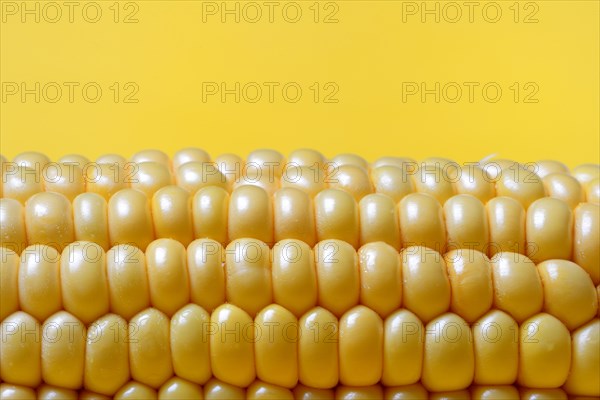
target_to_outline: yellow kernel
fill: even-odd
[[[501,175],[496,183],[496,190],[497,196],[506,196],[511,197],[519,201],[523,206],[526,211],[530,204],[536,200],[545,196],[545,189],[541,178],[531,170],[521,165],[516,165],[503,169]]]
[[[14,163],[19,165],[23,165],[28,168],[35,168],[42,169],[46,164],[50,163],[50,159],[44,154],[38,152],[30,151],[21,153],[14,157],[13,162]]]
[[[585,203],[579,205],[574,211],[573,255],[573,261],[584,269],[590,276],[595,285],[600,284],[600,206],[592,204]]]
[[[293,400],[294,396],[291,390],[279,386],[256,380],[247,388],[247,399],[252,400]]]
[[[202,400],[203,396],[202,388],[196,384],[177,377],[173,377],[164,384],[160,389],[158,395],[159,399],[182,400],[189,399],[198,400]]]
[[[34,387],[38,386],[41,381],[41,330],[40,323],[31,316],[23,312],[19,311],[12,314],[2,321],[1,328],[0,355],[0,377],[2,381],[13,384]]]
[[[204,386],[204,398],[207,400],[245,400],[246,396],[245,389],[223,382],[217,379],[213,378]]]
[[[380,385],[376,385],[357,387],[339,385],[336,390],[336,399],[345,400],[359,400],[382,399],[383,397],[383,390]]]
[[[131,319],[128,330],[129,346],[129,354],[131,377],[135,380],[156,389],[160,387],[165,381],[173,375],[173,370],[169,336],[169,320],[163,313],[152,307],[141,312]]]
[[[60,255],[57,250],[52,247],[41,245],[33,245],[25,249],[22,255],[18,275],[18,287],[20,308],[31,315],[39,321],[43,321],[51,315],[62,309],[62,300],[60,278]],[[8,293],[11,289],[5,290],[2,286],[2,293]],[[2,278],[6,278],[4,269],[2,272]],[[4,304],[5,300],[3,296],[2,303]],[[6,304],[11,304],[8,300]]]
[[[153,389],[141,383],[133,381],[131,381],[123,386],[115,395],[114,400],[150,400],[157,399],[157,392]]]
[[[569,330],[575,329],[588,321],[596,315],[598,307],[598,302],[594,286],[588,274],[581,268],[573,262],[562,260],[551,260],[540,263],[537,267],[544,291],[544,310],[563,322]]]
[[[569,173],[569,169],[562,163],[557,161],[551,160],[540,160],[535,163],[537,169],[536,173],[540,178],[544,178],[549,175],[555,173]]]
[[[405,247],[414,246],[425,246],[442,253],[445,252],[446,242],[446,232],[442,207],[436,199],[428,194],[418,193],[414,193],[408,195],[402,199],[398,205],[398,210],[400,225],[401,241]]]
[[[225,272],[222,263],[224,259],[224,250],[220,243],[210,239],[197,239],[188,246],[187,253],[187,261],[190,289],[190,296],[193,303],[197,304],[209,312],[211,312],[217,307],[225,302]]]
[[[3,247],[19,254],[27,245],[27,241],[23,205],[16,200],[7,198],[0,198],[0,235],[2,247]]]
[[[232,241],[226,249],[226,296],[228,302],[241,308],[253,317],[263,308],[272,302],[272,295],[270,250],[266,244],[254,239],[241,239]]]
[[[228,225],[228,236],[230,240],[245,238],[253,238],[268,243],[273,243],[273,210],[271,198],[264,189],[256,186],[249,185],[245,185],[234,189],[231,195],[229,204]]]
[[[54,385],[69,389],[78,389],[82,386],[84,373],[86,329],[83,323],[72,315],[64,311],[60,311],[47,319],[42,326],[41,349],[41,360],[42,378],[47,384]]]
[[[8,316],[19,309],[18,277],[19,271],[19,256],[13,251],[3,247],[0,247],[0,322]]]
[[[450,391],[466,389],[471,383],[474,373],[474,355],[469,326],[464,320],[455,314],[447,313],[429,322],[426,327],[422,380],[423,385],[430,391]]]
[[[135,179],[135,164],[128,163],[126,164],[115,163],[107,164],[100,163],[96,164],[90,164],[83,170],[86,183],[86,188],[87,192],[96,193],[103,197],[107,202],[117,192],[130,186],[131,181]]]
[[[567,173],[553,173],[543,178],[543,182],[549,197],[558,199],[564,201],[572,210],[580,203],[584,201],[585,193],[581,184],[572,176]]]
[[[371,178],[375,192],[388,195],[396,204],[406,196],[416,191],[414,180],[412,175],[416,170],[416,166],[414,166],[414,170],[409,168],[402,168],[391,165],[381,165],[383,166],[373,167],[371,174]]]
[[[507,385],[505,386],[497,385],[499,386],[491,386],[475,386],[471,388],[471,394],[472,398],[476,399],[485,400],[498,400],[515,399],[519,399],[519,393],[516,387]]]
[[[317,194],[314,201],[317,235],[317,240],[320,241],[330,239],[336,239],[344,241],[356,248],[359,243],[359,221],[358,208],[355,200],[351,195],[344,191],[336,189],[326,189]]]
[[[356,252],[352,246],[345,242],[337,240],[326,240],[318,243],[315,247],[316,268],[318,291],[318,304],[330,311],[338,317],[358,303],[360,294],[360,284],[358,262],[358,258]]]
[[[420,383],[410,385],[393,387],[385,387],[385,399],[394,400],[426,400],[429,398],[428,393],[425,389]]]
[[[145,256],[138,248],[128,245],[119,245],[110,249],[106,255],[107,270],[106,272],[107,276],[110,300],[110,308],[112,312],[117,314],[128,320],[136,314],[150,306],[150,298],[146,266]]]
[[[104,250],[108,250],[110,242],[108,232],[108,208],[107,201],[101,196],[95,193],[82,193],[75,198],[73,202],[73,214],[75,239],[78,241],[87,241],[96,243],[101,246]]]
[[[148,247],[146,254],[146,264],[150,296],[152,306],[161,311],[170,317],[179,309],[188,303],[190,298],[189,281],[187,270],[187,259],[185,249],[181,243],[171,239],[159,239],[152,242]]]
[[[475,366],[474,383],[481,385],[511,385],[517,377],[519,355],[518,342],[518,326],[512,317],[500,310],[492,310],[475,322],[472,326]]]
[[[309,149],[298,149],[291,152],[288,157],[288,162],[291,164],[296,164],[300,166],[307,166],[309,167],[317,165],[317,168],[321,168],[322,164],[326,161],[324,156],[319,152],[315,150]]]
[[[374,242],[365,245],[359,249],[358,253],[359,263],[360,283],[361,287],[360,292],[360,303],[377,312],[383,319],[401,306],[402,299],[402,267],[398,252],[391,246],[382,242]]]
[[[294,239],[301,240],[310,246],[314,246],[316,239],[315,223],[313,203],[310,197],[305,193],[298,189],[292,188],[282,188],[275,192],[273,197],[274,219],[274,238],[276,242],[286,239]]]
[[[38,399],[43,400],[52,400],[56,399],[67,400],[76,400],[79,398],[77,390],[71,390],[59,387],[55,387],[48,385],[43,385],[38,388]]]
[[[35,390],[28,387],[1,383],[0,386],[0,397],[4,400],[37,400],[37,396]]]
[[[520,348],[518,382],[521,386],[545,389],[557,388],[563,385],[567,378],[571,361],[571,342],[569,331],[557,318],[545,313],[541,313],[523,322],[520,327],[519,342]]]
[[[228,188],[231,189],[234,183],[240,181],[241,176],[241,172],[245,165],[245,162],[238,155],[226,153],[219,156],[215,159],[215,163],[218,169],[225,177],[227,181]]]
[[[392,199],[386,195],[377,193],[367,195],[361,199],[359,203],[360,227],[360,246],[368,243],[381,241],[386,243],[398,250],[400,249],[400,231],[396,205]]]
[[[472,249],[480,251],[487,251],[489,234],[488,221],[484,205],[478,199],[468,193],[454,196],[447,200],[443,207],[444,210],[447,234],[448,249]]]
[[[257,378],[267,383],[287,388],[292,388],[297,384],[298,378],[297,356],[298,322],[295,316],[289,311],[279,305],[273,304],[263,309],[255,318],[256,332],[260,332],[255,339],[254,349]]]
[[[585,187],[585,193],[586,201],[596,205],[600,204],[600,178],[596,178],[589,182]]]
[[[108,202],[108,220],[109,234],[111,246],[122,244],[132,244],[144,251],[148,245],[154,238],[151,214],[150,204],[145,194],[135,189],[124,189],[113,195]]]
[[[494,292],[494,308],[504,311],[509,314],[519,323],[542,310],[544,294],[541,280],[536,267],[530,259],[525,256],[515,253],[504,252],[496,254],[492,260],[492,272]]]
[[[212,239],[224,245],[228,242],[228,221],[230,194],[222,188],[213,186],[203,188],[197,191],[192,200],[192,210],[194,234],[196,239],[203,238],[207,238]]]
[[[326,179],[323,169],[321,165],[309,167],[310,166],[298,166],[294,164],[287,164],[280,182],[282,188],[294,188],[306,193],[311,199],[326,187]]]
[[[148,150],[143,150],[136,153],[131,157],[130,162],[136,163],[140,163],[151,162],[159,163],[168,167],[170,166],[170,161],[168,156],[163,152],[159,150],[155,149],[146,149]]]
[[[182,165],[189,162],[194,162],[207,163],[211,161],[209,154],[205,151],[201,149],[197,148],[185,148],[180,150],[175,153],[172,159],[172,165],[175,172]]]
[[[332,163],[338,167],[346,165],[351,165],[360,167],[368,171],[369,165],[365,159],[355,154],[344,153],[338,155],[331,159],[331,163]]]
[[[188,304],[173,315],[170,325],[170,340],[174,372],[179,377],[198,384],[203,384],[209,380],[212,376],[210,359],[209,342],[207,335],[210,324],[210,314],[201,307],[195,304]]]
[[[211,325],[216,327],[210,338],[210,352],[211,364],[214,377],[226,383],[246,388],[255,379],[254,348],[254,326],[251,317],[243,310],[232,304],[223,304],[212,312],[211,319]],[[206,393],[205,397],[210,398]]]
[[[386,318],[384,322],[384,331],[383,364],[382,383],[387,387],[401,386],[414,384],[419,381],[421,374],[423,358],[424,334],[424,327],[421,321],[414,314],[407,310],[401,309]],[[396,395],[391,398],[406,398]],[[417,393],[413,394],[417,397]]]
[[[450,305],[451,291],[445,261],[439,253],[424,247],[409,247],[401,252],[403,287],[403,306],[415,314],[425,323],[448,310]]]
[[[42,175],[44,179],[44,190],[48,192],[54,192],[62,194],[70,201],[80,194],[86,192],[86,183],[84,179],[82,167],[86,164],[77,165],[66,163],[49,163],[42,172]]]
[[[176,177],[177,185],[189,191],[192,196],[200,189],[211,186],[216,186],[224,189],[228,189],[228,185],[227,180],[223,174],[219,171],[216,164],[212,163],[188,162],[179,167],[176,172]]]
[[[29,244],[44,244],[52,246],[61,251],[70,243],[74,241],[74,230],[72,209],[71,204],[67,198],[61,194],[50,192],[43,192],[33,196],[27,200],[25,208],[25,222],[27,229],[27,239]]]
[[[455,180],[454,177],[449,175],[447,168],[441,168],[435,164],[424,164],[417,172],[415,179],[415,186],[417,192],[428,194],[434,197],[442,206],[451,197],[456,193],[452,180]]]
[[[171,172],[168,166],[157,162],[148,161],[136,164],[136,170],[134,175],[131,180],[131,188],[136,189],[144,193],[149,199],[160,189],[166,186],[173,184],[173,179],[171,175]]]
[[[572,333],[572,355],[570,372],[564,387],[564,389],[571,395],[600,397],[600,320],[596,318]]]
[[[572,250],[573,215],[567,204],[560,200],[551,198],[542,198],[532,203],[527,212],[526,228],[527,248],[527,256],[536,263],[551,259],[570,259]]]
[[[268,149],[260,149],[252,152],[248,155],[246,162],[246,166],[251,163],[252,163],[264,171],[268,171],[268,175],[280,178],[286,163],[285,157],[280,153],[274,150]]]
[[[293,391],[295,398],[299,400],[331,400],[335,399],[335,392],[331,389],[320,389],[308,387],[301,384],[298,384]]]
[[[129,364],[127,332],[127,322],[122,318],[114,314],[107,314],[89,326],[87,333],[86,347],[85,352],[84,385],[86,389],[107,395],[114,395],[120,387],[129,380]]]
[[[383,359],[383,323],[379,315],[367,307],[360,305],[346,312],[341,318],[339,324],[339,349],[340,383],[344,385],[357,386],[375,385],[381,379]]]
[[[107,313],[109,309],[109,296],[106,272],[106,262],[104,250],[95,243],[85,242],[74,242],[66,247],[61,255],[60,276],[63,304],[65,309],[86,324],[90,323]]]
[[[3,197],[14,199],[23,204],[32,196],[43,191],[43,181],[40,176],[42,170],[38,169],[32,169],[20,166],[10,163],[3,163],[2,168]]]
[[[457,193],[462,194],[469,194],[477,198],[484,204],[496,196],[496,192],[494,183],[483,169],[475,165],[471,165],[466,169],[462,170],[460,178],[455,184]]]
[[[489,310],[492,305],[493,299],[493,291],[491,267],[489,260],[486,255],[475,250],[454,250],[445,254],[444,258],[446,262],[451,289],[451,297],[450,310],[459,315],[469,323],[472,323]]]
[[[522,205],[515,199],[508,197],[497,197],[490,200],[486,205],[489,228],[489,248],[488,255],[491,257],[500,252],[511,252],[523,254],[526,250],[525,243],[525,226],[526,214]]]
[[[186,247],[192,241],[194,237],[190,195],[187,191],[177,186],[165,186],[157,191],[152,198],[151,205],[151,210],[154,230],[156,238],[171,238],[180,242]]]
[[[313,251],[306,243],[297,240],[287,239],[277,243],[272,250],[272,272],[273,298],[274,302],[282,306],[293,313],[297,317],[301,316],[316,305],[318,296],[315,262]]]
[[[322,389],[334,388],[338,382],[339,373],[338,366],[338,320],[332,313],[322,307],[316,307],[302,316],[299,321],[298,344],[298,357],[299,379],[301,383],[307,386]]]
[[[365,196],[373,192],[373,188],[371,184],[370,178],[365,168],[353,165],[342,165],[337,168],[333,177],[329,181],[329,187],[335,189],[343,190],[352,195],[357,202],[361,200]]]
[[[583,164],[576,167],[572,170],[572,174],[582,185],[586,185],[591,181],[595,179],[600,177],[600,165],[596,164]]]

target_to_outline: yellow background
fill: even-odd
[[[170,154],[185,146],[202,147],[214,155],[229,151],[243,155],[256,148],[271,147],[286,153],[300,147],[317,148],[328,156],[353,151],[371,160],[387,154],[412,157],[445,156],[461,161],[475,161],[491,154],[526,162],[552,157],[573,166],[585,162],[599,162],[599,50],[599,1],[520,1],[518,22],[514,22],[514,1],[497,1],[503,16],[494,24],[483,17],[484,1],[476,8],[471,23],[465,6],[459,23],[448,22],[455,15],[445,2],[439,2],[440,22],[435,22],[435,15],[403,14],[414,4],[422,8],[422,2],[344,0],[331,5],[320,2],[319,22],[314,23],[313,1],[297,1],[303,13],[298,23],[285,22],[281,9],[288,2],[279,2],[272,24],[265,13],[257,23],[246,22],[242,13],[238,24],[230,14],[224,24],[220,15],[203,15],[204,1],[135,1],[135,7],[120,1],[119,22],[114,23],[113,1],[97,1],[103,13],[99,23],[85,22],[81,9],[87,2],[80,2],[70,23],[66,14],[56,24],[30,16],[22,23],[20,14],[2,14],[0,81],[43,85],[49,82],[97,82],[104,91],[98,103],[87,103],[77,90],[72,104],[64,93],[59,103],[37,102],[29,95],[23,103],[17,94],[1,101],[1,153],[10,158],[23,151],[38,150],[55,158],[68,153],[81,153],[93,159],[103,153],[118,153],[128,156],[144,148],[159,148]],[[202,102],[202,82],[241,82],[298,82],[304,93],[297,103],[286,102],[277,91],[271,104],[264,93],[259,103],[236,102],[229,95],[224,103],[215,95]],[[464,90],[460,102],[434,101],[432,94],[422,103],[418,95],[402,99],[402,82],[426,82],[429,87],[450,82],[496,82],[504,92],[497,103],[486,102],[477,88],[472,104]],[[338,103],[313,102],[312,83],[334,82],[339,88]],[[139,87],[136,103],[114,102],[111,84],[133,82]],[[515,102],[510,87],[513,83],[538,85],[537,103]],[[123,17],[137,8],[136,23],[122,23]],[[324,16],[337,8],[336,23],[323,23]],[[535,11],[536,23],[524,23],[525,17]]]

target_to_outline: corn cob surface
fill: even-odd
[[[84,156],[68,155],[54,163],[41,153],[25,152],[9,162],[2,158],[0,272],[0,398],[295,399],[510,398],[535,399],[574,396],[600,397],[600,227],[598,165],[586,164],[571,170],[555,160],[522,165],[508,160],[485,161],[465,167],[446,159],[430,158],[419,163],[407,158],[385,157],[370,164],[357,155],[343,154],[329,160],[314,150],[298,150],[286,157],[273,150],[254,151],[244,160],[228,153],[212,160],[205,151],[189,148],[176,153],[172,159],[158,150],[145,150],[128,159],[108,154],[91,163]]]

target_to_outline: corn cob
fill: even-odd
[[[533,202],[526,212],[516,200],[506,197],[495,197],[485,205],[472,195],[462,194],[453,196],[442,206],[430,195],[419,193],[408,194],[396,205],[387,195],[369,194],[358,203],[346,192],[334,189],[325,189],[312,200],[303,192],[289,188],[278,189],[271,198],[262,188],[246,185],[233,190],[231,195],[221,188],[207,187],[197,192],[192,199],[186,191],[176,186],[162,187],[149,201],[144,193],[133,189],[121,189],[107,202],[97,194],[85,193],[77,196],[72,204],[61,194],[51,192],[39,193],[31,197],[23,208],[15,199],[0,199],[0,227],[2,231],[2,245],[19,253],[28,245],[48,244],[60,250],[75,240],[96,242],[105,250],[120,243],[132,244],[144,250],[154,238],[173,238],[186,246],[196,238],[211,238],[225,245],[238,238],[255,238],[269,244],[286,239],[299,239],[312,246],[318,241],[330,239],[342,240],[357,248],[367,243],[382,241],[399,250],[414,245],[423,245],[442,252],[463,248],[475,249],[492,256],[501,250],[525,254],[536,262],[552,259],[573,260],[588,272],[595,284],[600,283],[600,206],[582,202],[572,211],[564,201],[553,198],[542,198]]]
[[[276,180],[257,179],[248,186],[247,177],[225,172],[243,161],[234,155],[223,155],[216,160],[224,170],[214,179],[205,179],[210,156],[198,149],[187,149],[176,154],[172,161],[161,151],[144,151],[131,158],[138,168],[139,183],[119,182],[103,177],[91,185],[49,182],[12,182],[8,186],[11,199],[0,199],[2,247],[1,286],[2,345],[0,375],[2,399],[19,395],[46,398],[334,398],[530,398],[552,396],[581,395],[600,396],[600,337],[598,242],[598,166],[586,165],[574,169],[572,178],[562,163],[540,161],[536,184],[499,175],[495,183],[479,178],[437,182],[429,176],[452,164],[448,159],[428,159],[415,171],[418,178],[400,181],[413,160],[387,157],[369,165],[360,157],[345,154],[331,160],[340,180],[329,183],[319,167],[318,179],[285,180],[284,157],[274,151],[254,151],[245,165],[269,166]],[[288,159],[307,171],[326,160],[317,151],[294,151]],[[14,159],[25,169],[50,163],[42,154],[28,153]],[[101,171],[125,167],[125,158],[110,155],[99,158]],[[500,167],[530,173],[522,166],[498,159]],[[47,335],[58,327],[70,331],[66,338]],[[82,156],[69,155],[60,162],[86,162]],[[275,330],[275,342],[258,334]],[[506,252],[516,243],[523,255]],[[490,340],[490,332],[505,332]]]

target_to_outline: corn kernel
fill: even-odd
[[[338,318],[349,309],[358,304],[360,293],[360,284],[358,262],[358,258],[356,252],[352,246],[345,242],[337,240],[326,240],[318,243],[315,247],[316,268],[318,291],[318,304],[335,314]]]
[[[400,225],[401,241],[405,247],[414,246],[424,246],[443,253],[446,246],[446,233],[442,207],[436,199],[429,195],[421,193],[414,193],[403,198],[398,205],[398,212],[400,220]]]
[[[161,311],[170,317],[178,310],[189,302],[190,295],[189,288],[189,280],[187,270],[187,259],[184,246],[179,242],[172,239],[159,239],[152,242],[148,247],[146,254],[146,264],[150,296],[152,306]]]
[[[600,397],[600,320],[595,318],[572,333],[572,351],[571,368],[566,382],[564,387],[570,395],[589,396]]]
[[[301,383],[307,386],[322,389],[327,389],[335,387],[339,380],[338,343],[338,320],[332,313],[321,307],[316,307],[302,316],[299,321],[298,344],[298,363],[299,379]]]
[[[563,385],[567,378],[571,361],[571,342],[569,332],[565,326],[557,319],[549,314],[541,313],[527,320],[521,324],[519,334],[519,343],[520,347],[518,381],[519,385],[545,389],[557,388]]]
[[[402,301],[402,265],[397,251],[392,247],[382,242],[375,242],[364,245],[358,252],[360,280],[360,303],[375,311],[383,318],[387,317],[391,313],[399,308]]]
[[[292,313],[279,305],[274,304],[264,308],[255,318],[256,332],[260,332],[255,338],[254,349],[257,378],[268,384],[276,385],[286,388],[292,388],[298,383],[297,350],[297,341],[298,321]],[[249,389],[248,394],[253,391]]]
[[[186,247],[194,239],[193,224],[190,195],[186,190],[176,186],[165,186],[157,191],[152,198],[151,205],[151,210],[154,230],[156,238],[171,238],[178,241]]]
[[[425,333],[423,324],[414,314],[407,310],[400,309],[386,318],[384,322],[384,341],[382,382],[386,387],[390,387],[415,384],[421,377],[423,358],[424,335]],[[397,394],[391,398],[404,398]],[[412,393],[417,397],[417,393]]]
[[[245,400],[246,396],[245,389],[240,388],[233,385],[228,384],[217,379],[213,378],[204,386],[204,398],[207,400]]]
[[[228,242],[228,221],[230,202],[230,196],[228,192],[219,187],[206,187],[197,191],[192,200],[192,210],[194,234],[196,239],[203,238],[207,238],[212,239],[224,245]]]
[[[12,384],[34,387],[38,386],[41,381],[41,366],[40,362],[41,354],[41,328],[39,322],[29,315],[21,311],[17,311],[2,321],[1,328],[0,355],[0,376],[1,380]]]
[[[306,243],[310,246],[314,246],[316,240],[314,210],[312,201],[308,195],[300,190],[295,188],[282,188],[275,192],[273,197],[274,219],[274,238],[276,242],[286,239],[295,239],[300,240]]]
[[[543,182],[549,197],[558,199],[564,201],[572,210],[580,203],[584,201],[585,193],[581,184],[572,176],[565,173],[553,173],[543,178]]]
[[[0,246],[0,321],[4,320],[8,316],[19,309],[18,275],[19,271],[19,256],[14,251]]]
[[[210,239],[197,239],[188,246],[187,253],[187,263],[188,269],[191,301],[209,312],[211,312],[220,305],[225,302],[225,272],[222,263],[224,258],[222,244]]]
[[[130,181],[130,185],[132,189],[136,189],[144,193],[149,199],[160,189],[166,186],[173,184],[173,179],[171,175],[171,172],[168,166],[157,162],[151,162],[149,161],[136,164],[136,169],[134,177]]]
[[[153,389],[145,385],[135,381],[131,381],[125,385],[115,394],[114,399],[117,400],[152,400],[157,399],[157,392]]]
[[[108,202],[108,222],[109,234],[111,246],[130,243],[138,247],[143,251],[154,238],[150,205],[146,195],[139,191],[134,189],[124,189],[112,196]]]
[[[163,384],[158,393],[159,399],[172,400],[186,400],[184,399],[202,400],[203,396],[202,388],[198,385],[180,378],[174,377]]]
[[[214,163],[187,162],[179,167],[176,172],[176,177],[177,185],[185,189],[193,195],[199,190],[203,188],[213,186],[220,187],[224,189],[228,188],[227,180],[226,179]]]
[[[598,302],[592,281],[587,273],[577,265],[569,261],[561,260],[550,260],[540,263],[537,267],[544,291],[544,310],[560,320],[570,330],[575,329],[591,319],[597,314]]]
[[[528,243],[526,254],[529,258],[536,263],[551,259],[570,259],[572,250],[573,215],[567,204],[560,200],[551,198],[542,198],[532,203],[528,209],[526,223],[526,236]]]
[[[489,241],[490,245],[488,253],[490,258],[500,252],[511,252],[524,254],[525,250],[525,228],[526,214],[522,205],[515,199],[508,197],[497,197],[490,200],[486,205],[490,236]]]
[[[72,209],[71,204],[67,198],[61,194],[50,192],[43,192],[32,196],[27,201],[25,207],[25,224],[27,227],[27,239],[29,244],[44,244],[52,246],[61,251],[69,244],[74,241],[74,230]]]
[[[172,159],[172,164],[173,170],[177,171],[181,165],[189,162],[193,162],[208,163],[211,161],[209,154],[205,151],[201,149],[197,148],[185,148],[180,150],[175,153]]]
[[[373,385],[369,386],[356,387],[348,386],[338,386],[336,390],[336,399],[345,400],[362,400],[379,399],[383,398],[383,391],[381,385]]]
[[[344,191],[336,189],[326,189],[318,193],[314,200],[317,240],[336,239],[344,241],[356,248],[359,243],[359,222],[358,207],[355,200],[351,195]]]
[[[52,247],[41,245],[34,245],[26,248],[22,254],[18,274],[18,287],[20,308],[24,311],[31,315],[39,321],[43,321],[51,315],[62,309],[62,299],[60,279],[60,255],[57,250]],[[5,291],[3,286],[2,292],[6,294],[9,290]],[[5,272],[3,269],[2,273],[4,276]],[[1,298],[4,304],[5,299]]]
[[[579,205],[574,211],[573,255],[573,261],[584,269],[590,276],[595,285],[600,284],[600,206],[587,203]]]
[[[254,350],[254,328],[252,319],[245,311],[232,304],[223,304],[212,312],[210,325],[215,324],[216,330],[210,338],[210,352],[211,364],[214,377],[226,383],[246,388],[255,379]]]
[[[87,241],[96,243],[105,250],[108,250],[110,242],[108,232],[108,208],[107,201],[101,196],[95,193],[82,193],[73,200],[73,215],[75,239],[78,241]]]
[[[209,341],[207,337],[208,329],[210,322],[210,314],[201,307],[195,304],[188,304],[173,315],[170,325],[170,340],[174,371],[177,376],[183,379],[199,384],[203,384],[209,380],[212,376],[210,360]]]
[[[114,314],[107,314],[88,327],[85,354],[84,379],[84,385],[86,389],[107,395],[114,395],[120,387],[128,381],[129,375],[128,339],[126,339],[127,323],[123,318]]]
[[[292,239],[289,239],[278,242],[273,248],[272,253],[272,275],[273,297],[274,302],[282,306],[293,313],[298,318],[306,312],[316,306],[318,293],[314,254],[312,250],[306,243]]]
[[[78,389],[82,386],[84,373],[86,328],[82,322],[68,312],[60,311],[47,319],[42,326],[41,345],[41,367],[43,381],[50,385],[55,385],[67,389]]]
[[[163,313],[152,307],[141,312],[131,319],[128,330],[129,346],[129,354],[131,377],[137,381],[156,389],[166,382],[173,374],[172,356],[170,348],[169,335],[169,320]]]
[[[270,259],[270,250],[265,243],[252,239],[241,239],[232,241],[226,249],[226,266],[225,270],[226,276],[226,296],[228,302],[242,309],[253,317],[263,308],[272,302],[271,264]]]
[[[398,218],[396,205],[389,196],[377,193],[364,196],[359,202],[360,230],[360,246],[364,245],[368,243],[381,241],[390,245],[399,250],[401,246],[400,239],[399,218]]]
[[[422,377],[421,383],[430,391],[449,391],[466,389],[472,381],[474,373],[474,355],[469,326],[464,320],[455,314],[448,313],[440,316],[426,324],[426,329]]]
[[[148,150],[143,150],[136,153],[130,158],[130,162],[135,163],[139,163],[137,164],[148,162],[153,162],[162,164],[168,167],[170,166],[170,161],[168,156],[163,152],[159,150],[153,149],[146,149]]]
[[[425,323],[448,310],[450,305],[451,290],[445,262],[440,255],[424,247],[409,247],[401,252],[403,287],[403,306],[414,313]]]
[[[443,207],[444,211],[447,235],[447,248],[470,249],[481,251],[487,251],[489,233],[488,222],[485,207],[478,199],[471,195],[465,194],[460,194],[452,197],[446,201]]]
[[[392,198],[396,204],[406,196],[416,191],[416,189],[412,175],[408,173],[408,171],[399,167],[390,165],[381,165],[383,166],[374,167],[371,172],[371,177],[375,192],[387,195]]]
[[[228,236],[230,240],[245,238],[254,238],[267,243],[273,243],[273,210],[271,198],[264,189],[256,186],[249,185],[245,185],[234,189],[231,195],[229,204],[228,225]]]

